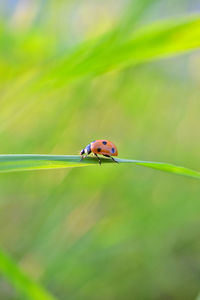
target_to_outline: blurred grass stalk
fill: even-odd
[[[37,283],[32,280],[26,275],[22,272],[14,260],[1,250],[0,251],[0,271],[13,285],[22,295],[26,297],[26,299],[35,300],[57,300],[53,296]]]
[[[109,71],[122,69],[131,65],[135,65],[150,61],[175,55],[200,48],[200,15],[193,15],[195,16],[185,17],[157,22],[146,27],[138,29],[132,34],[121,40],[117,38],[113,40],[113,35],[111,32],[110,34],[95,40],[90,41],[79,46],[72,51],[70,55],[64,56],[54,61],[54,66],[47,68],[45,73],[41,77],[39,81],[39,86],[41,89],[41,82],[46,87],[53,88],[61,86],[71,80],[80,76],[94,76],[103,74]]]

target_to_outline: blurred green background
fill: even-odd
[[[97,60],[107,47],[106,39],[113,39],[112,45],[120,44],[132,32],[155,21],[199,12],[200,8],[198,1],[192,0],[161,1],[85,0],[51,1],[37,0],[0,0],[0,154],[26,153],[53,154],[76,154],[93,139],[111,139],[118,147],[119,157],[124,158],[169,162],[200,170],[199,152],[200,148],[200,51],[195,51],[159,60],[114,69],[110,72],[102,72]],[[0,240],[3,251],[11,256],[25,274],[42,286],[58,299],[85,299],[90,300],[111,299],[163,299],[182,300],[195,299],[200,289],[200,190],[199,181],[130,165],[113,165],[107,165],[72,169],[0,174]],[[2,273],[0,280],[0,299],[11,300],[29,299],[27,295],[15,290],[15,278],[7,282]],[[97,52],[88,64],[79,69],[82,51],[80,45],[94,49],[105,38],[104,48]],[[71,65],[65,59],[65,55],[73,53],[74,49],[79,51]],[[69,70],[62,69],[62,58]],[[89,68],[101,71],[86,72]],[[44,299],[33,295],[31,299]]]

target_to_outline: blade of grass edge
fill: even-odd
[[[53,169],[59,168],[76,167],[80,167],[92,165],[98,165],[98,160],[92,157],[88,157],[81,161],[79,155],[44,155],[36,154],[32,155],[26,154],[17,154],[13,155],[7,154],[9,155],[0,155],[0,172],[9,172],[30,170]],[[137,160],[122,159],[118,158],[119,159],[114,159],[119,163],[132,163],[138,165],[147,167],[162,171],[195,178],[200,179],[200,172],[182,166],[178,166],[173,164],[160,162],[156,162]],[[110,159],[105,158],[101,158],[102,164],[109,163],[115,163]]]
[[[6,254],[0,249],[0,271],[5,278],[7,278],[16,289],[20,293],[28,299],[33,300],[56,300],[56,298],[54,297],[37,283],[33,281],[26,275],[22,272],[14,260]]]

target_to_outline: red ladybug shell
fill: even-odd
[[[102,140],[96,140],[90,144],[91,146],[91,152],[92,152],[96,154],[112,156],[117,156],[118,154],[118,152],[116,146],[111,141],[100,139]]]

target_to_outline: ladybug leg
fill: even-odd
[[[116,163],[118,163],[118,161],[117,161],[111,156],[109,157]]]
[[[106,157],[107,157],[111,158],[114,162],[118,163],[113,157],[108,155],[103,155]]]
[[[86,158],[87,158],[88,155],[84,155],[86,156],[81,156],[80,162],[81,161]]]
[[[94,153],[95,155],[98,159],[100,165],[101,165],[101,161],[99,157],[96,153]]]
[[[87,157],[89,155],[87,154],[88,155],[83,156],[85,155],[82,155],[80,161],[81,161]]]

